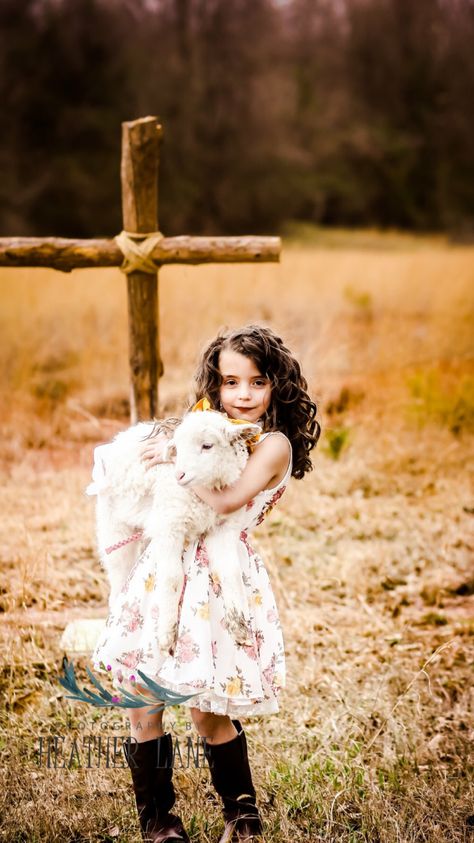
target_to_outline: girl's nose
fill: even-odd
[[[239,393],[239,397],[240,399],[249,398],[250,396],[250,389],[248,385],[241,383],[240,386]]]

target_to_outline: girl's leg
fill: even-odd
[[[223,809],[225,824],[224,831],[219,843],[247,843],[261,837],[262,825],[256,802],[247,751],[246,736],[239,721],[225,716],[201,712],[195,708],[191,708],[192,719],[201,737],[205,739],[204,749],[209,765],[213,785],[223,801]]]
[[[172,781],[173,767],[173,744],[171,734],[164,732],[162,724],[163,712],[149,713],[156,706],[152,705],[144,708],[126,710],[130,720],[131,737],[124,742],[124,752],[131,772],[140,824],[143,839],[151,843],[164,843],[164,841],[176,843],[189,843],[189,839],[179,817],[170,812],[176,798]],[[135,690],[146,693],[148,689],[135,684]]]
[[[138,742],[144,742],[155,738],[159,738],[163,736],[164,732],[162,723],[163,719],[163,710],[152,714],[148,713],[157,706],[150,705],[150,707],[126,709],[130,724],[130,736]],[[145,695],[150,691],[146,687],[136,684],[127,689],[133,693],[133,688]],[[158,701],[156,705],[160,704]]]
[[[206,739],[206,743],[213,745],[224,743],[231,740],[236,737],[238,733],[229,716],[225,715],[218,715],[207,712],[202,712],[198,709],[192,708],[190,709],[193,722],[200,736]]]

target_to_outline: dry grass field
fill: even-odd
[[[166,370],[160,385],[163,415],[181,409],[186,401],[200,348],[220,327],[256,321],[273,326],[296,353],[319,405],[324,434],[314,456],[314,472],[303,481],[295,481],[255,536],[272,578],[285,635],[288,676],[279,714],[245,721],[256,785],[268,842],[467,843],[474,838],[473,675],[474,635],[473,502],[474,376],[473,370],[474,250],[433,239],[372,232],[323,234],[301,230],[286,244],[281,265],[168,268],[160,273],[161,348]],[[84,757],[68,759],[74,737],[127,735],[127,719],[118,711],[68,701],[57,679],[61,664],[60,634],[71,617],[104,617],[107,589],[94,549],[93,503],[82,494],[90,475],[92,448],[127,423],[127,343],[125,283],[118,270],[78,271],[66,276],[46,270],[0,270],[1,566],[1,810],[0,839],[13,842],[112,841],[138,843],[139,835],[128,771],[114,766],[87,769]],[[206,769],[176,769],[177,805],[195,843],[217,841],[222,823]],[[39,736],[64,735],[66,749],[57,770],[38,763]],[[188,734],[186,709],[170,709],[167,724],[181,738]],[[78,676],[85,682],[86,657],[75,660]]]

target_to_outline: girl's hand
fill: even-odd
[[[142,461],[146,463],[146,468],[150,468],[158,464],[172,462],[171,458],[166,460],[164,452],[169,440],[165,433],[161,433],[152,439],[147,441],[142,447],[140,457]]]

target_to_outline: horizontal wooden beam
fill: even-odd
[[[0,266],[9,267],[47,267],[66,272],[76,268],[121,266],[124,256],[113,239],[101,239],[79,240],[59,238],[0,238]],[[279,262],[281,248],[281,241],[279,237],[246,236],[234,237],[211,237],[179,236],[177,237],[164,237],[153,250],[152,257],[157,266],[168,264],[234,263],[239,262]]]

